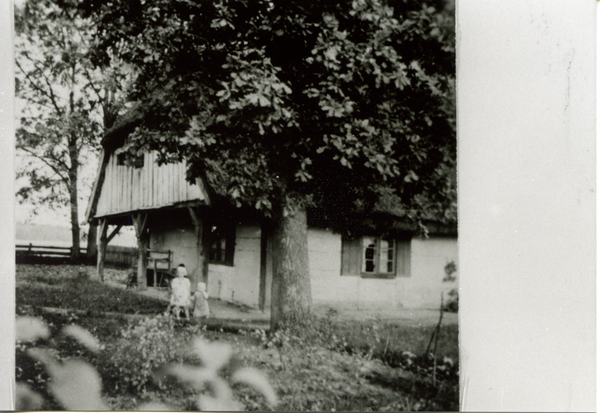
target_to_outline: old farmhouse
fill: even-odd
[[[88,221],[95,221],[99,226],[98,273],[103,277],[104,256],[107,244],[123,225],[135,226],[139,252],[137,279],[151,287],[164,285],[165,275],[182,262],[188,270],[193,288],[204,277],[212,297],[263,309],[269,306],[272,274],[270,241],[266,231],[262,231],[258,220],[234,210],[225,213],[219,208],[212,207],[208,189],[199,178],[193,185],[185,180],[186,163],[158,165],[152,151],[136,157],[118,151],[141,117],[135,111],[131,111],[105,135],[99,168],[87,212]],[[456,230],[431,231],[428,238],[406,231],[394,237],[381,237],[375,233],[366,233],[355,239],[347,239],[323,226],[310,226],[308,230],[309,261],[313,302],[357,307],[384,306],[412,308],[437,308],[440,303],[440,294],[456,287],[456,282],[443,282],[447,263],[457,263],[458,251]]]

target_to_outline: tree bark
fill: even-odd
[[[307,326],[311,316],[312,300],[308,257],[306,208],[288,199],[274,211],[273,252],[273,272],[271,306],[271,331],[288,326]]]
[[[79,156],[77,148],[77,138],[74,134],[70,137],[69,144],[69,155],[70,159],[69,178],[69,188],[70,202],[72,243],[71,262],[77,262],[80,258],[80,232],[78,210],[78,191],[77,184],[78,180]]]
[[[211,232],[211,224],[206,210],[202,211],[194,208],[188,208],[193,222],[196,239],[196,254],[197,262],[195,267],[189,276],[193,292],[196,288],[198,283],[203,282],[208,285],[209,260],[210,256],[211,240],[210,234]]]

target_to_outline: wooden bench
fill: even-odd
[[[152,250],[148,249],[147,252],[147,256],[148,264],[152,263],[152,267],[154,272],[154,282],[153,286],[156,287],[162,284],[163,279],[165,275],[165,272],[171,274],[171,250]],[[160,274],[160,280],[158,275]]]

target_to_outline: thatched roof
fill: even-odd
[[[134,131],[136,127],[140,125],[146,116],[147,110],[145,106],[136,101],[126,113],[118,118],[115,123],[105,134],[101,142],[102,147],[109,153],[122,146],[128,135]]]
[[[86,220],[89,221],[93,216],[99,197],[107,161],[113,151],[122,146],[130,133],[143,122],[148,113],[148,106],[136,102],[125,114],[118,118],[114,125],[106,132],[101,142],[103,150],[97,175],[86,214]],[[419,230],[415,224],[409,223],[403,210],[397,206],[395,200],[387,197],[388,201],[378,202],[374,215],[368,219],[372,224],[376,221],[388,222],[393,221],[393,230],[415,232]],[[432,217],[432,219],[427,219],[423,222],[431,234],[448,235],[456,236],[457,232],[457,222],[440,222]],[[308,220],[313,221],[313,225],[322,226],[328,226],[317,211],[308,214],[313,215],[313,219]]]

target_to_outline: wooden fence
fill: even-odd
[[[16,245],[16,256],[17,262],[37,262],[46,259],[57,259],[68,260],[72,252],[72,247],[63,247],[34,245],[30,243],[29,245],[20,244]],[[109,245],[106,252],[105,265],[123,268],[131,268],[137,266],[137,256],[138,252],[137,248],[133,247],[113,246]],[[149,267],[156,273],[157,269],[170,271],[171,267],[171,251],[167,250],[163,251],[159,250],[148,250],[148,257]],[[85,261],[87,248],[80,248],[80,253]],[[95,261],[88,264],[95,264]]]
[[[50,257],[54,256],[61,257],[70,257],[74,248],[70,247],[42,246],[35,245],[31,244],[25,245],[16,245],[16,252],[18,256],[43,257]],[[80,248],[80,254],[85,255],[87,250],[86,248]]]
[[[115,246],[108,245],[106,251],[105,261],[105,265],[114,266],[124,268],[132,268],[137,266],[137,262],[138,252],[137,248],[133,247]]]
[[[72,253],[72,247],[63,247],[36,245],[30,243],[29,245],[21,244],[16,244],[16,258],[17,262],[28,262],[57,259],[62,260],[68,260]],[[107,250],[105,263],[112,266],[124,268],[128,268],[137,265],[137,248],[133,247],[112,246],[108,245]],[[84,259],[87,252],[87,248],[80,248],[80,253]],[[94,262],[89,264],[96,264]]]

